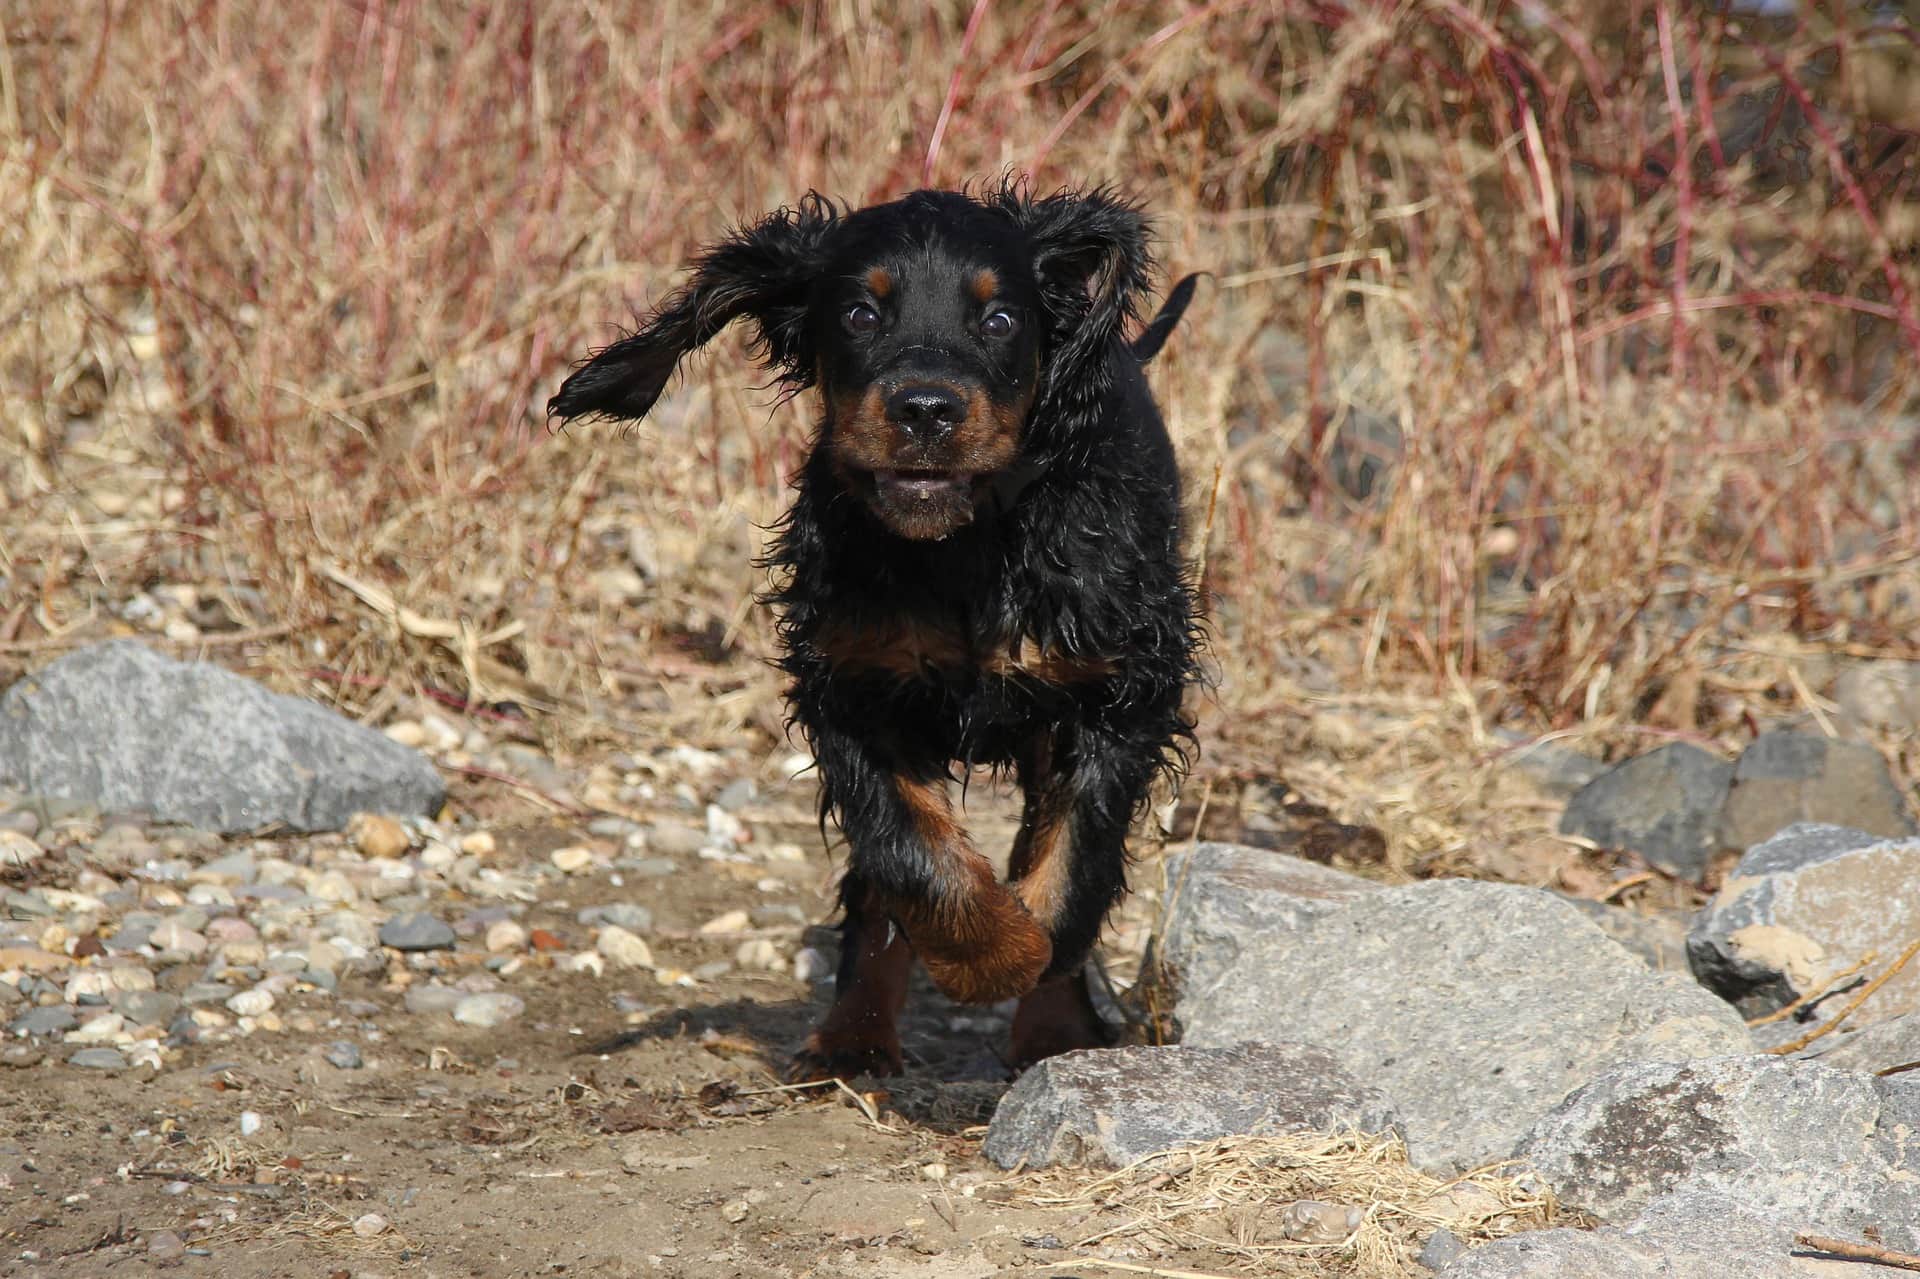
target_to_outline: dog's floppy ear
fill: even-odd
[[[1065,191],[1035,199],[1021,186],[1010,184],[999,193],[998,203],[1024,229],[1032,248],[1036,278],[1051,320],[1049,380],[1055,384],[1099,378],[1108,349],[1134,315],[1137,301],[1146,289],[1152,269],[1148,224],[1136,206],[1106,187],[1083,192]]]
[[[818,272],[821,244],[839,217],[833,204],[812,192],[796,208],[779,210],[706,249],[693,263],[691,278],[652,312],[637,331],[596,352],[573,371],[547,406],[550,417],[569,419],[589,414],[625,420],[643,418],[659,397],[681,357],[705,344],[735,319],[750,318],[756,324],[755,352],[788,383],[804,386],[812,377],[812,358],[806,347],[804,324],[810,286]]]

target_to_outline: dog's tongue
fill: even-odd
[[[931,499],[967,487],[972,477],[961,473],[902,472],[893,470],[880,470],[875,472],[876,483],[896,493],[919,499]]]

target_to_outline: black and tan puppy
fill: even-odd
[[[1019,997],[1011,1054],[1017,1064],[1106,1039],[1080,973],[1108,912],[1125,890],[1125,835],[1157,772],[1178,761],[1188,730],[1180,702],[1196,668],[1195,602],[1182,557],[1180,490],[1172,447],[1142,372],[1191,296],[1191,278],[1131,344],[1125,334],[1150,274],[1146,224],[1135,208],[1104,191],[1035,197],[1014,185],[981,195],[923,190],[888,204],[845,213],[815,195],[732,235],[698,257],[689,280],[638,329],[578,366],[549,405],[555,417],[642,418],[681,359],[737,318],[753,322],[762,359],[792,389],[818,386],[824,403],[816,438],[770,556],[793,715],[819,762],[823,810],[838,821],[850,846],[837,1002],[793,1063],[796,1078],[900,1071],[897,1023],[915,954],[950,997],[975,1004]],[[957,765],[1012,767],[1026,802],[1004,885],[958,823],[948,785]]]

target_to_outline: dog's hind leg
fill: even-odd
[[[861,1075],[896,1075],[904,1069],[897,1023],[906,1003],[913,955],[905,935],[882,910],[877,910],[870,887],[859,876],[849,875],[840,886],[844,915],[835,1001],[827,1016],[788,1066],[787,1077],[795,1082]]]

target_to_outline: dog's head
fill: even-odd
[[[1146,225],[1132,206],[1104,191],[1034,197],[1011,184],[986,196],[924,190],[892,203],[844,214],[815,195],[719,242],[694,262],[691,278],[632,334],[599,352],[572,373],[548,407],[556,417],[642,418],[657,399],[680,359],[739,317],[754,322],[760,357],[792,388],[819,385],[825,402],[823,445],[839,478],[893,534],[920,541],[941,538],[968,523],[1001,477],[1036,445],[1030,425],[1041,415],[1068,417],[1101,392],[1109,354],[1146,283],[1149,266]]]

